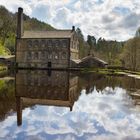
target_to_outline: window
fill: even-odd
[[[63,52],[61,56],[63,60],[64,59],[67,59],[67,55],[66,52]]]
[[[55,41],[55,46],[58,47],[60,46],[60,41],[58,40]]]
[[[48,40],[47,45],[48,47],[52,47],[52,40]]]
[[[34,55],[34,59],[38,59],[39,57],[38,52],[35,52]]]
[[[27,46],[28,48],[32,47],[32,41],[30,40],[27,41]]]
[[[56,53],[55,55],[55,59],[58,59],[58,55]]]
[[[55,51],[53,55],[54,57],[54,59],[58,59],[58,55]]]
[[[45,55],[45,59],[48,59],[48,52],[46,52]]]
[[[52,59],[52,54],[50,53],[48,53],[48,59]]]
[[[41,58],[44,59],[45,57],[45,52],[43,50],[41,53]]]
[[[62,43],[63,47],[67,47],[67,40],[63,40]]]
[[[30,60],[32,57],[31,52],[27,52],[27,60]]]
[[[42,40],[41,43],[41,47],[43,47],[43,49],[46,45],[46,44],[45,40]]]
[[[39,42],[40,41],[36,40],[34,42],[34,47],[38,47],[39,46]]]

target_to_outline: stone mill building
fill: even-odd
[[[73,26],[71,30],[63,30],[43,31],[24,31],[23,26],[23,9],[19,7],[18,12],[17,32],[16,43],[16,63],[19,68],[62,68],[66,69],[71,67],[72,65],[71,61],[72,62],[79,59],[79,44],[77,36],[75,31],[75,27]]]

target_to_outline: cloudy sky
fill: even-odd
[[[92,140],[96,139],[97,140],[138,140],[140,132],[140,115],[139,108],[135,108],[131,100],[124,89],[118,87],[114,89],[107,87],[101,92],[100,90],[98,93],[96,89],[89,94],[84,94],[87,92],[84,90],[82,90],[82,94],[77,102],[75,102],[72,113],[69,110],[69,108],[62,107],[44,106],[37,105],[32,108],[26,108],[23,110],[22,117],[23,121],[22,126],[18,127],[16,125],[16,113],[8,116],[4,121],[0,122],[0,140],[24,140],[22,139],[31,140],[51,140]]]
[[[3,5],[11,11],[16,12],[19,6],[24,8],[24,12],[28,15],[32,17],[36,17],[38,19],[42,21],[44,21],[50,24],[56,28],[71,28],[72,25],[74,25],[81,28],[85,36],[88,34],[93,35],[98,38],[100,37],[104,37],[106,39],[125,40],[134,36],[135,32],[138,27],[140,27],[140,0],[9,0],[0,0],[0,4]]]

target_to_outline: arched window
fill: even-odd
[[[54,59],[58,59],[59,58],[58,53],[54,52],[53,55]]]
[[[27,46],[28,48],[32,47],[32,41],[31,40],[27,40]]]
[[[48,52],[49,51],[45,52],[45,59],[48,59]]]
[[[47,56],[48,59],[52,59],[52,53],[48,53]]]
[[[34,47],[38,47],[39,46],[39,42],[40,41],[36,40],[34,42]]]
[[[43,50],[41,53],[41,58],[44,59],[45,59],[45,52]]]
[[[34,55],[34,59],[38,59],[39,57],[38,52],[35,52]]]
[[[65,47],[67,47],[67,40],[63,40],[62,42],[62,46]]]
[[[67,59],[67,53],[66,52],[62,52],[61,57],[63,59]]]
[[[60,46],[60,41],[58,40],[55,41],[55,46],[58,47]]]
[[[46,46],[46,42],[47,41],[43,40],[41,42],[41,47],[45,48],[44,47]]]
[[[27,60],[29,60],[33,57],[32,56],[31,52],[27,52]]]
[[[48,47],[52,47],[52,40],[48,40],[47,45]]]

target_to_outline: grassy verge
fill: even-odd
[[[100,74],[108,75],[112,75],[121,76],[128,74],[132,74],[140,76],[140,72],[136,72],[127,70],[113,69],[101,68],[82,68],[81,71],[84,72],[96,72]]]

